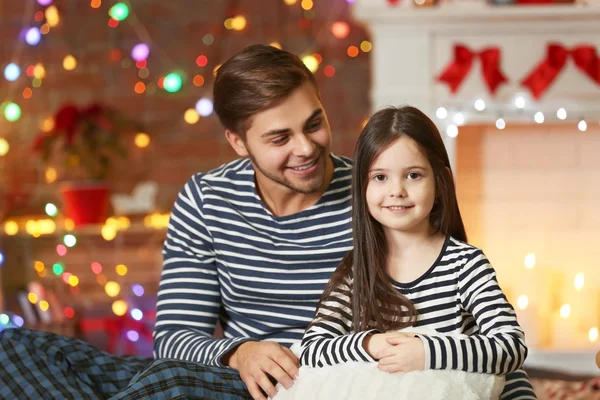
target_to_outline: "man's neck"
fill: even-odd
[[[295,191],[269,179],[260,174],[256,173],[256,185],[258,193],[267,208],[274,216],[281,217],[292,215],[302,211],[317,203],[327,189],[332,179],[334,170],[334,165],[330,156],[326,160],[325,175],[321,187],[317,192],[306,194]]]

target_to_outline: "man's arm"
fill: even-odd
[[[208,365],[222,366],[221,357],[250,338],[213,339],[221,303],[220,289],[212,238],[205,224],[202,206],[202,194],[199,182],[200,174],[188,181],[178,195],[172,211],[166,238],[163,248],[163,269],[159,287],[157,303],[157,316],[154,333],[154,354],[156,358],[172,358],[198,362]]]

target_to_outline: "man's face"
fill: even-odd
[[[258,182],[269,180],[296,192],[307,194],[318,192],[323,186],[330,154],[331,134],[329,123],[315,89],[310,83],[305,83],[277,106],[259,113],[253,117],[252,124],[239,148],[234,144],[234,148],[240,156],[248,156],[255,167]]]

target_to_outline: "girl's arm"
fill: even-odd
[[[502,375],[515,371],[522,366],[527,354],[524,333],[518,323],[514,309],[507,300],[496,279],[496,274],[483,252],[479,249],[460,270],[458,282],[460,301],[464,310],[473,315],[480,332],[474,335],[457,337],[437,335],[418,335],[425,343],[425,369],[451,369],[472,372]]]
[[[350,361],[374,362],[375,361],[367,352],[363,345],[363,341],[367,335],[378,332],[373,330],[356,333],[352,333],[352,316],[350,298],[350,287],[345,284],[335,289],[332,293],[321,305],[317,311],[315,318],[305,333],[301,343],[300,365],[304,365],[312,367],[321,367],[327,365],[333,365]]]

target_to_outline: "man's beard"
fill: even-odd
[[[262,168],[253,155],[247,148],[248,157],[252,162],[255,168],[267,178],[296,192],[304,194],[310,194],[318,192],[322,188],[326,167],[326,159],[324,161],[325,149],[319,146],[319,155],[317,161],[318,166],[316,167],[322,169],[321,174],[314,177],[306,182],[295,182],[289,179],[282,173],[278,175],[269,172]]]

